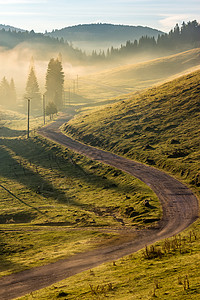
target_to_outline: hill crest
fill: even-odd
[[[0,30],[4,29],[5,31],[9,31],[9,30],[18,32],[22,32],[26,31],[26,30],[14,27],[9,25],[1,24],[0,25]]]
[[[134,41],[139,39],[143,36],[153,37],[157,38],[159,34],[162,36],[163,32],[153,28],[140,26],[124,25],[118,25],[103,23],[99,23],[95,24],[85,24],[73,26],[66,27],[59,30],[57,29],[45,34],[57,38],[62,38],[73,43],[75,42],[78,46],[82,47],[85,45],[82,43],[89,43],[89,46],[94,48],[94,45],[102,49],[106,47],[116,46],[120,46],[120,44],[124,43],[128,40]]]
[[[130,95],[129,99],[120,99],[123,100],[93,112],[71,120],[64,128],[66,132],[82,142],[97,147],[144,162],[148,164],[163,168],[173,173],[176,169],[179,176],[183,176],[190,184],[200,187],[199,161],[199,131],[200,123],[199,115],[200,111],[199,98],[200,89],[199,86],[200,70],[198,70],[158,86],[149,89],[134,95]]]

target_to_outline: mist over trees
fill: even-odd
[[[66,27],[58,30],[54,30],[45,34],[54,37],[63,38],[69,42],[73,43],[75,46],[90,52],[91,54],[92,49],[100,49],[104,50],[111,46],[119,47],[121,43],[125,44],[127,40],[132,40],[136,39],[139,40],[143,36],[148,35],[146,36],[158,38],[158,34],[163,34],[163,32],[159,30],[148,27],[140,26],[110,24],[104,23],[96,23],[92,24],[78,24],[80,25]]]
[[[9,83],[5,76],[2,79],[0,83],[0,105],[5,108],[15,110],[17,109],[23,112],[27,111],[27,100],[30,100],[31,110],[32,115],[43,114],[43,108],[42,97],[39,86],[34,67],[33,58],[32,58],[26,82],[25,91],[21,99],[17,102],[17,98],[14,80],[12,78]],[[46,91],[44,95],[45,96],[46,110],[46,114],[51,117],[61,109],[63,108],[64,84],[64,75],[62,63],[62,56],[63,55],[59,54],[57,59],[51,58],[48,64],[45,79],[45,85]]]
[[[48,36],[48,34],[36,33],[33,30],[29,32],[27,31],[5,30],[4,28],[0,30],[0,46],[9,49],[16,47],[17,45],[25,43],[37,53],[37,58],[42,58],[43,59],[52,53],[52,51],[59,53],[60,51],[62,54],[64,59],[79,63],[91,63],[105,60],[109,60],[123,58],[129,55],[133,55],[141,54],[144,52],[151,52],[155,53],[160,52],[168,52],[189,50],[193,48],[200,47],[200,26],[196,20],[187,23],[183,22],[180,28],[178,24],[167,34],[158,34],[155,36],[150,35],[148,32],[141,37],[134,40],[131,39],[117,48],[112,47],[112,39],[110,39],[111,46],[108,50],[93,51],[92,54],[87,54],[83,51],[74,47],[61,36],[57,37]],[[117,25],[110,25],[113,30],[118,29]],[[96,24],[95,28],[96,32],[99,28],[100,24]],[[101,31],[101,39],[106,38]],[[88,28],[94,26],[95,24],[91,24]],[[57,30],[52,33],[58,34]],[[125,28],[123,28],[125,37]],[[58,33],[61,34],[62,30]]]
[[[58,110],[57,111],[57,107],[54,102],[49,102],[46,107],[46,115],[51,117],[49,118],[52,119],[54,114],[57,114]]]
[[[10,30],[12,29],[6,30],[4,28],[0,30],[0,46],[5,47],[9,49],[11,49],[17,46],[18,44],[26,42],[37,43],[43,43],[48,44],[52,46],[54,44],[63,44],[64,42],[64,40],[63,39],[53,38],[45,35],[41,33],[35,33],[34,30],[28,31],[24,31]]]
[[[93,51],[91,55],[87,55],[80,50],[75,49],[71,46],[62,38],[59,39],[46,36],[42,34],[38,34],[33,31],[29,32],[26,31],[22,32],[13,31],[4,29],[0,30],[0,46],[7,44],[8,48],[16,45],[24,41],[29,41],[29,43],[41,42],[46,45],[45,51],[42,50],[45,60],[40,60],[43,64],[42,69],[46,68],[46,62],[49,60],[45,78],[45,93],[46,105],[53,103],[57,110],[63,109],[64,73],[62,63],[62,56],[65,63],[81,65],[81,63],[95,66],[95,64],[105,62],[120,61],[120,59],[134,57],[134,55],[140,55],[151,53],[164,55],[168,53],[176,53],[195,48],[200,47],[200,24],[195,20],[187,23],[183,22],[181,26],[177,24],[169,33],[160,35],[156,38],[154,37],[144,36],[137,40],[127,42],[119,48],[112,47],[104,51]],[[3,77],[0,82],[0,106],[10,109],[16,109],[23,101],[26,105],[25,97],[31,99],[31,111],[34,113],[42,113],[42,99],[37,78],[35,72],[34,66],[32,66],[27,77],[23,81],[23,97],[17,101],[15,83],[12,78],[9,82],[3,73],[1,76]],[[55,49],[62,53],[58,58],[47,58],[55,55]],[[6,51],[3,51],[2,58],[7,57]],[[18,54],[22,52],[17,52],[12,56],[19,58]],[[21,111],[27,106],[22,104]],[[67,59],[65,53],[69,54]],[[33,55],[34,51],[29,52]],[[51,110],[53,106],[50,105]],[[24,49],[22,44],[22,50]],[[25,94],[24,92],[25,85]]]
[[[46,57],[51,56],[53,52],[57,53],[62,52],[66,59],[70,58],[71,59],[80,61],[86,59],[86,55],[82,50],[76,49],[69,43],[62,38],[57,38],[51,37],[41,33],[35,33],[34,30],[28,31],[6,30],[4,28],[0,30],[0,46],[5,50],[13,49],[20,45],[24,48],[28,47],[34,51],[34,56],[40,59],[46,59]]]
[[[40,111],[42,106],[42,101],[41,94],[39,88],[38,82],[36,77],[34,67],[31,67],[30,72],[28,76],[27,82],[26,85],[26,89],[25,98],[27,98],[31,100],[31,109],[35,112]]]
[[[0,105],[11,109],[15,109],[16,107],[16,100],[17,100],[15,84],[13,79],[12,78],[9,84],[8,79],[7,81],[6,77],[3,77],[3,78],[0,83]]]
[[[159,35],[157,39],[153,38],[155,37],[144,36],[139,39],[132,42],[130,40],[126,42],[127,43],[119,48],[112,48],[108,49],[106,55],[104,53],[100,53],[97,55],[94,51],[92,55],[94,58],[100,57],[104,60],[104,56],[111,59],[115,57],[119,57],[118,58],[129,55],[141,54],[145,52],[175,52],[187,50],[194,48],[200,47],[200,24],[195,20],[186,24],[184,21],[180,28],[178,24],[167,34]]]
[[[46,86],[46,91],[45,95],[46,97],[47,103],[53,102],[59,110],[63,105],[63,100],[64,80],[64,74],[62,65],[61,58],[57,58],[57,59],[52,58],[49,62],[46,75],[46,83],[45,88]]]

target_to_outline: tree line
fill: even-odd
[[[16,107],[16,103],[17,97],[16,93],[15,84],[13,78],[12,78],[10,82],[5,78],[7,77],[3,77],[3,78],[0,83],[0,105],[5,106],[10,109],[15,109]]]
[[[62,38],[57,38],[46,35],[42,33],[35,33],[34,30],[28,31],[19,31],[8,29],[10,30],[5,30],[4,28],[0,30],[0,47],[7,49],[12,49],[21,43],[25,43],[34,49],[38,57],[44,58],[44,52],[46,56],[46,52],[54,50],[56,52],[62,52],[63,56],[67,59],[69,58],[74,60],[83,61],[87,58],[85,52],[80,50],[81,49],[74,48],[72,44]],[[39,43],[42,47],[38,47]]]
[[[132,43],[130,40],[126,42],[127,43],[119,48],[110,47],[107,52],[101,51],[98,53],[95,51],[92,52],[92,56],[94,60],[100,60],[116,58],[132,55],[139,54],[145,52],[151,52],[170,51],[170,52],[186,50],[195,48],[200,47],[200,25],[196,20],[190,21],[186,24],[187,23],[183,22],[180,28],[178,24],[167,34],[158,35],[158,38],[156,39],[153,37],[143,36],[138,40],[134,40]]]
[[[63,107],[63,101],[64,79],[64,75],[61,58],[60,54],[59,57],[55,59],[53,58],[49,61],[46,74],[45,92],[44,96],[45,102],[45,110],[47,115],[50,115],[50,117]],[[35,66],[31,65],[26,84],[23,106],[25,108],[27,105],[27,100],[30,99],[31,106],[31,110],[33,114],[41,114],[42,109],[44,104],[43,101],[35,71]],[[0,105],[7,108],[14,109],[17,107],[17,100],[15,86],[13,78],[9,84],[8,80],[4,77],[0,84]]]
[[[23,42],[27,42],[31,41],[33,43],[45,43],[50,45],[57,44],[64,44],[64,39],[62,38],[56,38],[48,36],[43,35],[45,34],[39,33],[35,33],[34,30],[28,31],[19,31],[8,29],[10,30],[5,30],[3,27],[0,31],[0,45],[3,47],[9,48],[9,49],[13,48],[19,44]],[[68,42],[67,45],[69,45]]]
[[[198,47],[200,47],[200,24],[195,20],[187,23],[183,22],[180,28],[178,24],[168,33],[159,35],[157,39],[153,37],[143,36],[138,40],[130,41],[129,39],[125,44],[118,48],[111,47],[105,51],[93,51],[92,54],[87,54],[83,51],[74,47],[62,38],[54,38],[41,33],[35,33],[33,30],[29,32],[24,30],[24,32],[1,29],[0,32],[0,46],[12,48],[22,42],[37,43],[41,43],[47,47],[45,51],[48,51],[49,47],[62,53],[64,58],[78,61],[84,63],[96,62],[104,60],[108,60],[127,56],[128,55],[134,55],[140,53],[152,51],[155,53],[157,51],[177,51],[186,50]]]
[[[63,102],[64,80],[64,74],[62,64],[62,59],[60,54],[56,59],[53,58],[49,61],[46,74],[46,80],[45,87],[46,91],[43,99],[39,89],[37,78],[35,73],[34,66],[31,67],[27,81],[25,99],[31,99],[31,104],[32,112],[36,113],[41,112],[41,108],[44,104],[42,100],[45,100],[45,107],[46,114],[51,116],[63,107]]]

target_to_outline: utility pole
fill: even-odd
[[[71,90],[69,86],[69,105],[70,107],[71,94]]]
[[[74,79],[73,82],[73,93],[75,98],[75,87],[76,87],[75,83],[76,83]]]
[[[45,116],[46,112],[45,107],[45,96],[43,93],[43,112],[44,124],[45,126]]]
[[[77,74],[77,91],[79,88],[79,76]]]
[[[27,138],[29,138],[29,126],[30,112],[30,98],[27,98],[28,102],[28,118],[27,131]]]

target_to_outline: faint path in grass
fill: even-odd
[[[143,248],[147,245],[179,233],[195,221],[198,217],[199,206],[197,199],[190,189],[176,179],[165,173],[152,167],[147,166],[142,164],[93,147],[88,146],[73,140],[60,132],[59,127],[64,122],[68,121],[70,117],[63,116],[55,122],[41,129],[39,133],[44,136],[77,152],[96,160],[115,167],[124,171],[136,177],[148,185],[157,195],[162,205],[163,215],[161,220],[156,228],[141,231],[137,233],[137,238],[132,234],[127,234],[127,238],[123,238],[126,234],[126,228],[122,232],[121,237],[115,244],[109,245],[75,255],[71,257],[42,267],[38,267],[5,277],[0,280],[0,300],[9,300],[48,286],[63,279],[92,268],[105,262],[112,261],[137,251]]]

